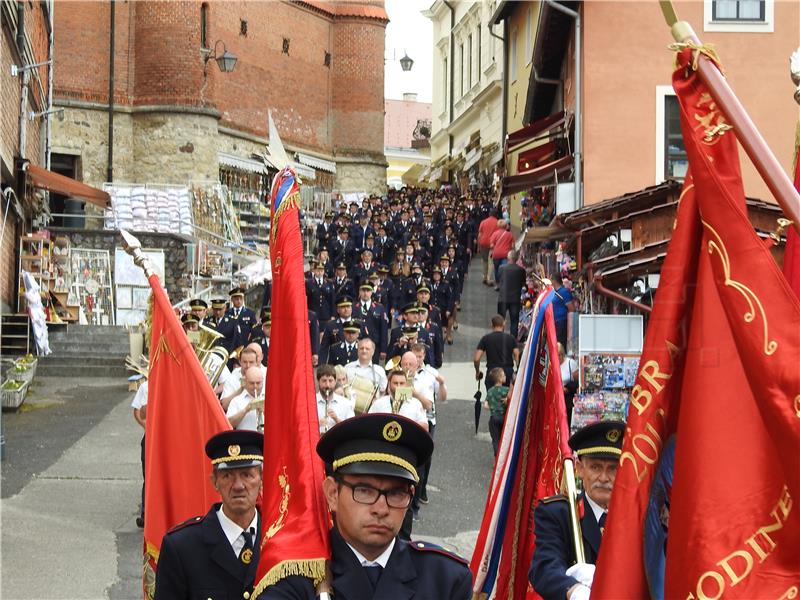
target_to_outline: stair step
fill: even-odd
[[[81,365],[69,365],[43,364],[37,368],[37,372],[36,377],[42,376],[51,377],[85,378],[94,377],[116,377],[123,378],[132,374],[122,366],[107,366],[109,365],[96,366],[85,363]]]

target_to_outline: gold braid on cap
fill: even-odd
[[[595,446],[597,447],[592,447],[581,449],[576,452],[577,455],[580,456],[588,454],[603,453],[610,453],[612,454],[621,455],[621,449],[614,447]]]
[[[382,453],[368,452],[364,452],[347,456],[334,461],[332,466],[335,472],[339,468],[357,462],[386,462],[403,468],[410,472],[414,478],[415,483],[419,483],[419,477],[415,468],[407,461],[394,455]]]
[[[219,464],[224,462],[228,462],[250,460],[258,460],[263,462],[263,456],[255,454],[245,455],[241,455],[223,457],[212,460],[211,463],[213,465]]]

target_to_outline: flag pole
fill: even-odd
[[[574,467],[572,458],[566,458],[564,461],[563,475],[564,479],[564,490],[567,496],[569,507],[569,514],[572,536],[572,540],[577,563],[585,563],[585,558],[580,521],[577,510],[577,491],[575,483]]]
[[[769,189],[789,219],[793,220],[796,231],[800,234],[800,195],[761,135],[720,71],[708,57],[699,52],[697,71],[702,81],[709,89],[714,99],[733,126],[734,133]],[[678,20],[671,0],[659,0],[662,12],[675,40],[679,43],[689,43],[699,48],[702,44],[689,23]]]

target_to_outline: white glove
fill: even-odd
[[[591,588],[595,571],[595,565],[586,563],[578,563],[566,570],[566,575],[575,578],[580,583],[587,587]],[[586,597],[588,598],[588,593]]]
[[[574,590],[570,596],[568,600],[589,600],[591,591],[591,589],[583,584],[579,584]]]

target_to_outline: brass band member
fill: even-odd
[[[428,423],[425,410],[419,400],[413,397],[413,388],[409,382],[406,373],[400,369],[396,369],[389,373],[387,390],[388,394],[375,400],[368,413],[392,413],[404,416],[418,423],[423,429],[428,430]]]
[[[324,364],[317,368],[316,375],[318,384],[317,403],[317,409],[320,433],[324,433],[336,424],[348,418],[355,417],[351,402],[346,398],[334,392],[336,385],[336,376],[335,369],[332,365]]]

